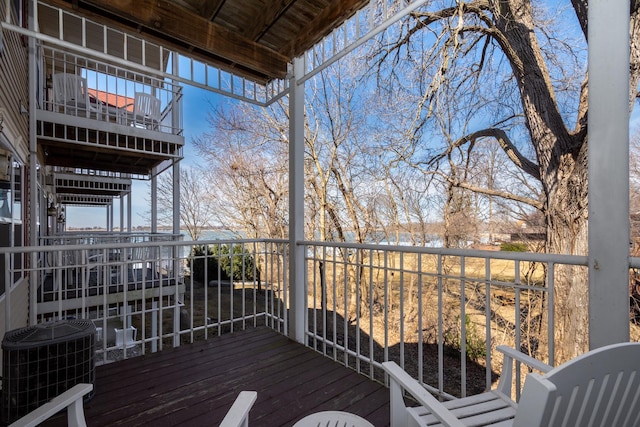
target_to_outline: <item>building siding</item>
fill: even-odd
[[[28,51],[26,40],[20,35],[10,31],[2,30],[2,51],[0,55],[0,113],[2,117],[2,137],[0,141],[8,142],[14,154],[14,158],[25,165],[24,173],[28,172],[29,150],[29,127],[28,116],[24,110],[29,108],[28,83]],[[10,314],[10,324],[6,325],[2,322],[3,328],[0,332],[3,337],[6,330],[28,326],[29,290],[28,278],[24,278],[16,283],[11,290],[10,303],[7,308],[6,294],[0,298],[0,315],[5,317],[7,309],[11,310]],[[23,227],[17,227],[16,232],[23,232],[27,229],[28,221],[27,217],[28,209],[28,188],[22,190]],[[0,2],[0,16],[5,17],[6,2]]]
[[[29,105],[28,92],[28,49],[23,37],[11,31],[2,30],[3,50],[0,56],[0,80],[2,87],[0,91],[0,106],[4,111],[3,133],[12,139],[14,144],[14,151],[23,163],[27,161],[26,155],[29,151],[28,136],[28,114],[21,114],[21,106],[28,109]],[[0,2],[1,16],[5,15],[5,2]]]

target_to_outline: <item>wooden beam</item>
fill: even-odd
[[[330,4],[325,7],[321,13],[317,15],[313,21],[309,23],[296,39],[289,45],[289,49],[280,53],[290,57],[297,57],[309,49],[338,26],[367,4],[370,0],[333,0]]]
[[[209,21],[212,21],[216,16],[224,4],[226,0],[213,0],[209,1],[205,1],[199,13]]]
[[[185,8],[173,2],[153,0],[84,0],[82,3],[101,9],[141,27],[157,32],[222,58],[273,78],[281,78],[286,75],[288,58],[281,54],[232,32]]]
[[[116,20],[106,16],[99,11],[95,12],[87,9],[82,9],[72,8],[69,0],[47,0],[48,5],[72,12],[76,14],[108,26],[112,28],[133,34],[148,41],[175,51],[196,60],[200,60],[206,63],[224,70],[232,71],[236,75],[250,79],[260,84],[264,84],[269,81],[273,77],[249,68],[237,66],[229,61],[219,57],[208,54],[202,49],[196,50],[188,47],[184,42],[178,41],[172,38],[158,36],[153,33],[144,30],[140,25],[132,24],[126,25],[120,20]]]
[[[295,1],[296,0],[280,0],[271,2],[271,4],[266,4],[264,12],[255,17],[254,25],[251,28],[247,29],[246,36],[249,39],[256,42],[270,29],[274,22],[284,14]]]

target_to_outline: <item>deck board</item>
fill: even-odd
[[[220,336],[208,340],[96,367],[96,393],[92,400],[85,404],[85,414],[89,427],[114,426],[217,426],[241,390],[256,390],[259,396],[250,413],[250,426],[289,426],[307,414],[323,410],[344,410],[363,416],[376,426],[389,426],[389,391],[383,386],[307,348],[268,328],[262,327]],[[58,416],[43,425],[53,427],[64,425],[65,418]]]

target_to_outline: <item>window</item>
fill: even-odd
[[[22,189],[24,185],[24,164],[13,160],[13,156],[5,150],[0,150],[0,247],[19,247],[24,246],[24,229],[23,220],[24,216],[23,207],[23,193]],[[0,257],[0,271],[4,273],[8,268],[12,273],[12,282],[14,283],[23,277],[24,255],[16,252],[9,260],[9,266],[4,256]],[[4,293],[6,288],[6,278],[4,274],[0,274],[0,295]],[[8,168],[2,162],[8,159]]]
[[[12,0],[12,11],[13,13],[12,18],[16,18],[15,19],[14,23],[24,28],[28,28],[27,7],[27,1],[21,0]]]

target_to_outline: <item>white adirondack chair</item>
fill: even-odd
[[[35,427],[67,407],[67,425],[70,427],[87,427],[85,419],[83,405],[83,400],[84,396],[93,390],[93,385],[81,383],[74,386],[60,395],[21,418],[14,422],[8,427]]]
[[[497,348],[504,353],[504,365],[499,384],[495,390],[477,395],[441,403],[392,361],[381,364],[391,378],[391,427],[410,426],[482,426],[486,425],[547,427],[554,426],[640,426],[640,343],[621,343],[607,346],[593,350],[557,367],[553,368],[515,350],[502,346]],[[527,375],[522,393],[518,403],[510,398],[513,360],[520,361],[545,374],[531,373]],[[407,391],[422,407],[405,407],[402,390]]]
[[[257,391],[241,391],[220,425],[220,427],[248,427],[249,413],[250,410],[257,398]]]
[[[66,73],[53,74],[53,91],[55,107],[62,112],[70,115],[91,117],[92,112],[98,120],[101,120],[102,106],[97,100],[93,105],[90,101],[87,84],[87,80],[79,75]]]
[[[136,92],[134,96],[133,110],[132,114],[125,109],[122,110],[122,120],[123,124],[141,128],[157,130],[159,124],[161,111],[161,101],[153,95],[141,92]]]

